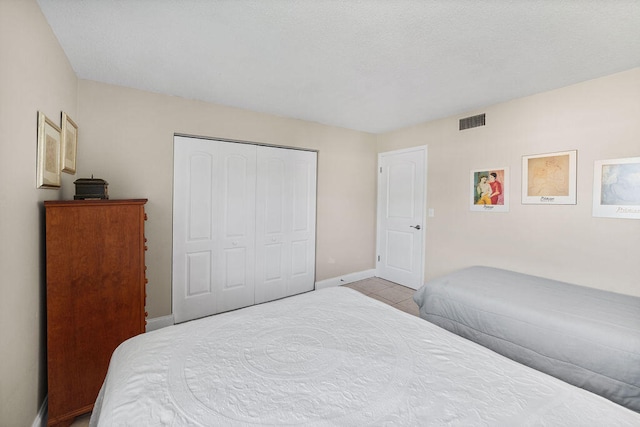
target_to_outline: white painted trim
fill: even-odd
[[[164,316],[150,319],[147,320],[146,328],[146,332],[148,332],[170,326],[175,324],[174,317],[173,315]]]
[[[46,427],[47,423],[48,407],[48,396],[45,396],[45,398],[39,410],[37,415],[32,424],[32,427]]]
[[[376,269],[372,269],[363,271],[351,273],[341,276],[323,280],[315,282],[315,289],[318,290],[326,288],[331,287],[339,286],[351,283],[356,281],[363,280],[368,278],[375,277]]]

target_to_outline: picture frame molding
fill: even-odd
[[[640,170],[640,157],[630,157],[628,158],[623,158],[603,160],[598,160],[594,162],[593,206],[593,217],[601,217],[631,219],[640,219],[640,204],[636,205],[607,203],[605,204],[602,203],[603,193],[603,187],[610,184],[605,184],[603,174],[603,170],[604,166],[610,166],[630,164],[637,164]],[[633,194],[640,200],[640,185],[634,189],[637,191]]]
[[[61,186],[60,154],[61,144],[61,129],[42,112],[38,112],[37,151],[37,188],[51,188],[56,189]]]
[[[508,167],[499,167],[495,168],[474,169],[470,171],[470,210],[476,212],[509,212],[509,182],[510,180]],[[497,171],[502,171],[502,179],[501,183],[502,187],[502,204],[476,204],[476,200],[475,196],[477,189],[477,178],[479,173],[486,173],[488,176],[491,172],[495,172]]]
[[[577,205],[577,150],[569,150],[558,152],[522,156],[522,204],[562,205]],[[542,192],[541,194],[529,194],[529,161],[533,159],[550,158],[565,156],[569,156],[568,170],[566,172],[566,176],[560,177],[566,180],[567,190],[567,195],[562,195]],[[544,181],[555,178],[552,176],[541,177]]]
[[[61,127],[61,147],[60,151],[61,163],[61,171],[67,173],[72,174],[76,174],[77,145],[78,131],[78,125],[70,118],[66,112],[62,112]]]

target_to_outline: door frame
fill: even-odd
[[[381,189],[382,167],[382,160],[383,156],[391,156],[399,154],[405,154],[411,152],[422,152],[424,157],[424,193],[423,191],[424,203],[421,222],[423,225],[423,240],[420,249],[421,252],[419,269],[420,275],[420,283],[424,282],[425,272],[425,253],[426,255],[427,226],[426,221],[428,208],[427,207],[427,193],[428,171],[428,145],[422,145],[403,149],[395,150],[378,153],[377,174],[377,190],[376,195],[377,199],[376,206],[376,277],[380,276],[379,258],[381,251],[380,242],[380,238],[382,231],[382,227],[381,214],[382,210],[380,193]]]

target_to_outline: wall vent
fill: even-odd
[[[464,130],[472,128],[481,126],[485,126],[485,113],[478,115],[465,118],[459,120],[459,131]]]

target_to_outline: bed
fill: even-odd
[[[429,281],[413,295],[422,317],[448,330],[478,343],[514,360],[559,378],[567,382],[601,395],[615,402],[640,412],[640,298],[576,285],[506,270],[475,265]]]
[[[188,426],[297,425],[313,426],[416,425],[502,426],[543,425],[582,426],[596,425],[640,426],[640,415],[611,401],[513,361],[444,329],[347,288],[336,287],[321,290],[161,329],[132,338],[115,349],[90,421],[90,426]]]

